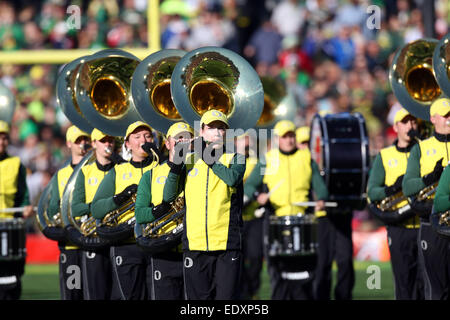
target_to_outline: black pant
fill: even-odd
[[[150,256],[135,244],[123,244],[125,245],[113,246],[112,245],[110,253],[112,264],[113,280],[111,300],[144,300],[149,299],[150,296],[148,290],[152,281],[152,275],[150,267]]]
[[[330,300],[332,275],[332,263],[335,259],[338,268],[336,285],[334,291],[334,296],[336,300],[352,299],[352,291],[355,280],[355,276],[353,264],[353,255],[352,232],[351,225],[352,213],[345,211],[341,212],[331,213],[327,212],[327,216],[318,218],[318,227],[317,231],[318,241],[318,262],[316,270],[316,277],[314,285],[315,297],[318,300]]]
[[[21,282],[21,277],[24,273],[25,259],[21,259],[14,261],[4,261],[0,262],[0,301],[7,300],[16,300],[20,299],[22,289]]]
[[[62,246],[60,246],[59,272],[60,288],[60,294],[62,300],[83,300],[82,278],[81,261],[81,250],[75,249],[71,249],[67,250]]]
[[[425,298],[427,300],[446,300],[450,298],[449,292],[450,288],[450,259],[449,248],[450,242],[446,239],[441,238],[431,227],[430,223],[421,219],[419,235],[419,261],[423,264],[424,276]]]
[[[395,285],[395,299],[400,300],[423,300],[423,284],[422,273],[419,266],[418,259],[419,250],[418,247],[418,229],[409,229],[398,226],[387,226],[388,243],[390,251],[392,270],[393,270]]]
[[[316,256],[299,257],[295,256],[291,257],[269,257],[267,260],[268,271],[272,290],[271,299],[274,300],[314,300],[313,289],[313,280],[315,276],[314,268],[316,264]]]
[[[151,274],[153,275],[151,284],[149,288],[150,296],[152,300],[183,300],[185,295],[184,294],[183,265],[183,254],[180,252],[166,252],[151,256],[150,260]]]
[[[94,251],[82,251],[82,256],[83,294],[85,300],[109,300],[111,296],[112,280],[112,267],[110,257],[110,248],[108,247],[103,249]]]
[[[183,255],[184,259],[184,268],[183,268],[185,284],[186,300],[236,300],[238,296],[239,283],[242,259],[242,252],[239,250],[229,250],[225,251],[185,251]]]
[[[243,244],[243,260],[240,287],[240,299],[250,299],[256,295],[260,287],[261,279],[260,273],[261,273],[263,262],[263,218],[257,218],[248,221],[244,221]]]

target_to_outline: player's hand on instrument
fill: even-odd
[[[434,168],[432,172],[424,176],[422,179],[425,185],[430,185],[438,181],[440,177],[442,172],[443,172],[443,168],[442,164],[443,158],[441,158],[441,159],[437,161]]]
[[[385,192],[387,197],[393,195],[402,189],[402,183],[404,175],[402,175],[398,177],[393,185],[385,187]]]
[[[138,188],[137,184],[132,184],[127,187],[121,192],[115,195],[114,194],[113,201],[114,201],[116,205],[120,205],[128,200],[133,194],[137,192],[137,188]]]
[[[32,205],[27,205],[29,206],[25,206],[22,214],[23,218],[26,218],[24,219],[31,217],[35,213],[34,209]]]
[[[316,200],[315,211],[315,212],[324,210],[325,208],[325,201],[323,200],[318,200],[317,202]]]
[[[260,193],[257,198],[257,200],[258,204],[262,206],[266,205],[270,197],[271,196],[267,193]]]
[[[163,216],[169,211],[171,207],[169,203],[165,202],[162,202],[162,203],[153,207],[152,212],[152,214],[156,220]]]

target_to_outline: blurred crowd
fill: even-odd
[[[396,138],[392,128],[393,111],[398,104],[390,88],[388,77],[390,63],[397,48],[410,41],[426,37],[423,14],[415,0],[187,0],[162,0],[160,4],[161,47],[183,49],[189,51],[202,46],[221,46],[237,52],[251,63],[260,75],[280,78],[296,98],[298,109],[295,125],[309,125],[314,114],[321,111],[330,112],[354,111],[364,114],[370,139],[370,151],[372,156]],[[147,47],[147,33],[147,0],[50,0],[42,1],[0,1],[0,50],[46,49]],[[62,164],[69,154],[65,146],[65,132],[70,123],[57,105],[55,94],[55,84],[61,65],[16,65],[0,64],[0,81],[11,89],[18,99],[12,126],[10,154],[19,156],[29,170],[28,181],[32,203],[36,205],[40,193],[52,175]],[[450,3],[446,0],[435,0],[434,37],[438,39],[448,32],[450,24]],[[73,11],[67,9],[74,5],[81,10],[80,29],[69,28],[67,22]]]

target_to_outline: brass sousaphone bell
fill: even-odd
[[[173,103],[170,89],[171,85],[171,77],[176,65],[179,61],[186,53],[185,51],[172,49],[167,49],[155,52],[147,57],[137,66],[133,75],[131,85],[132,99],[137,110],[143,120],[164,135],[172,124],[179,121],[184,121]]]
[[[238,54],[230,50],[218,47],[202,47],[185,54],[177,64],[171,78],[171,94],[175,106],[184,120],[197,131],[199,130],[195,123],[200,121],[202,115],[208,110],[218,110],[226,114],[231,129],[241,129],[246,130],[255,126],[262,113],[264,102],[264,90],[259,76],[250,64]]]
[[[401,105],[417,118],[430,121],[430,107],[433,102],[440,98],[445,97],[436,78],[437,70],[434,69],[434,60],[433,56],[438,43],[437,39],[420,39],[407,44],[400,50],[396,54],[392,63],[389,74],[389,78],[392,89],[395,96]]]
[[[76,76],[74,89],[77,102],[83,115],[94,127],[107,134],[113,136],[123,136],[128,126],[132,123],[141,119],[141,118],[134,105],[131,95],[131,82],[133,74],[140,61],[137,57],[125,51],[117,49],[105,49],[83,59]]]

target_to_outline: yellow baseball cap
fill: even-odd
[[[104,137],[111,136],[101,131],[96,128],[95,127],[91,133],[91,139],[92,141],[96,140],[98,141],[104,138]]]
[[[275,134],[280,137],[284,136],[285,134],[292,131],[293,132],[295,132],[296,128],[295,125],[292,121],[288,120],[281,120],[275,125],[274,130]]]
[[[71,142],[74,143],[79,137],[84,136],[90,138],[90,135],[87,133],[81,130],[77,127],[74,124],[67,129],[66,136],[66,140]]]
[[[302,143],[306,142],[310,140],[310,129],[308,126],[304,126],[296,129],[295,134],[296,132],[296,140],[298,143]]]
[[[134,132],[137,128],[141,127],[145,127],[151,131],[149,132],[153,132],[153,129],[146,123],[142,121],[137,121],[129,125],[126,131],[125,138],[125,140],[127,140],[130,134]]]
[[[178,122],[171,125],[167,132],[167,137],[174,137],[180,133],[183,132],[188,132],[194,135],[194,132],[192,128],[187,123],[183,122]]]
[[[0,133],[8,133],[9,135],[9,125],[6,121],[0,120]]]
[[[401,121],[407,116],[411,115],[406,109],[402,108],[396,112],[396,113],[394,117],[394,124]]]
[[[446,98],[440,98],[433,102],[430,108],[430,116],[432,116],[436,114],[438,114],[441,116],[446,116],[450,111],[450,99]]]
[[[218,110],[210,110],[206,112],[205,112],[201,118],[200,122],[200,126],[202,126],[204,124],[208,125],[209,124],[214,121],[220,121],[226,124],[229,129],[229,125],[227,117],[225,114]]]

